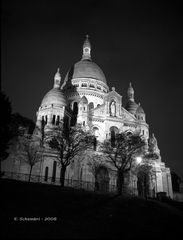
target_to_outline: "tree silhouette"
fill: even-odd
[[[122,189],[124,182],[124,174],[128,172],[131,168],[135,157],[137,153],[144,151],[144,147],[146,144],[144,140],[138,135],[126,133],[119,133],[121,134],[116,134],[115,139],[114,141],[107,140],[103,143],[101,148],[104,154],[106,155],[117,170],[117,186],[118,194],[121,195],[122,193]]]
[[[19,136],[24,134],[25,132],[29,134],[32,134],[35,127],[35,123],[30,119],[21,115],[22,114],[17,113],[13,113],[11,116],[10,129],[11,133],[11,137],[12,139],[15,138],[19,137]]]
[[[1,109],[0,126],[0,135],[1,139],[0,144],[0,162],[8,157],[8,151],[7,151],[9,146],[9,142],[11,138],[11,132],[9,126],[9,125],[11,121],[11,113],[12,109],[11,108],[11,104],[9,99],[1,90],[0,93],[0,97]]]
[[[29,134],[25,135],[23,135],[20,140],[21,143],[20,144],[22,152],[22,155],[20,156],[24,162],[30,166],[29,177],[28,181],[30,181],[33,167],[41,160],[40,149],[40,145],[35,143],[32,139],[32,136]]]
[[[61,167],[61,174],[60,178],[61,186],[64,186],[65,175],[67,167],[75,160],[77,156],[84,153],[87,149],[90,149],[93,145],[93,137],[90,133],[89,131],[84,131],[81,127],[80,125],[75,125],[75,126],[68,128],[65,126],[59,126],[57,131],[58,133],[57,135],[52,137],[51,140],[48,141],[49,145],[51,148],[56,150],[58,154],[58,161]]]

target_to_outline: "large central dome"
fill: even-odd
[[[81,61],[78,62],[73,65],[70,69],[66,75],[64,83],[62,87],[70,85],[74,79],[83,79],[81,78],[89,79],[93,79],[99,81],[104,84],[107,85],[106,79],[104,74],[100,67],[95,63],[91,60],[91,45],[87,35],[87,37],[83,45],[83,53]]]
[[[104,74],[100,67],[97,64],[90,60],[86,59],[80,61],[75,64],[71,68],[67,74],[65,78],[65,82],[67,82],[69,80],[77,78],[91,78],[97,80],[98,80],[105,83],[106,85],[106,79]]]

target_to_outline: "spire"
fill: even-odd
[[[130,82],[127,92],[129,100],[134,102],[134,93],[133,86],[132,88],[131,82]]]
[[[83,51],[82,60],[88,59],[91,60],[91,45],[89,39],[89,35],[86,35],[86,38],[83,45]]]
[[[154,133],[152,133],[152,137],[149,138],[149,150],[154,152],[160,154],[160,151],[158,147],[157,140],[155,137]]]
[[[60,69],[58,68],[56,73],[54,77],[54,88],[60,88],[61,78],[60,71],[59,73]]]

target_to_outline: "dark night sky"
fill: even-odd
[[[92,58],[103,70],[110,88],[114,86],[119,94],[123,95],[123,104],[127,98],[126,90],[131,80],[135,93],[136,103],[140,102],[146,113],[147,122],[150,126],[150,133],[154,132],[157,138],[163,162],[183,178],[182,140],[183,104],[182,98],[183,64],[183,37],[182,12],[181,5],[174,1],[164,4],[148,1],[123,1],[119,1],[79,0],[75,1],[37,0],[16,1],[2,0],[2,52],[1,56],[2,80],[2,88],[12,101],[13,110],[29,118],[36,119],[36,112],[45,93],[53,87],[53,78],[57,68],[60,67],[63,79],[72,64],[80,60],[82,53],[82,45],[86,34],[89,34],[92,47]]]

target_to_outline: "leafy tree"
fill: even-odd
[[[8,153],[7,151],[9,146],[9,142],[11,138],[11,134],[9,126],[11,119],[11,112],[12,110],[10,101],[8,97],[1,91],[0,92],[0,97],[1,109],[0,126],[0,139],[1,137],[0,146],[0,162],[8,157]]]
[[[144,147],[146,144],[144,140],[138,135],[126,133],[119,133],[121,134],[116,134],[115,139],[112,140],[114,141],[107,140],[103,142],[102,148],[101,148],[103,152],[109,159],[115,167],[117,170],[117,176],[118,182],[117,186],[118,190],[118,194],[121,195],[122,193],[122,189],[124,182],[124,175],[131,169],[134,158],[136,154],[142,151],[144,151]]]
[[[57,135],[52,137],[50,141],[48,141],[51,148],[56,150],[58,154],[58,160],[61,166],[61,175],[60,179],[61,183],[61,186],[64,186],[65,175],[67,167],[70,165],[79,154],[84,154],[84,152],[88,149],[92,147],[93,143],[93,137],[90,133],[89,131],[84,131],[79,124],[69,128],[62,126],[58,127],[58,133]]]

